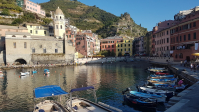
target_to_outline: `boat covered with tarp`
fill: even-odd
[[[48,86],[44,86],[36,88],[33,90],[34,92],[33,91],[34,95],[34,102],[35,104],[35,99],[37,98],[41,98],[50,97],[64,95],[68,95],[68,93],[66,91],[62,90],[60,86],[54,85],[46,85]],[[39,103],[35,105],[34,110],[33,112],[56,112],[54,111],[59,112],[68,112],[68,110],[64,108],[61,104],[52,100],[46,100],[44,101]]]

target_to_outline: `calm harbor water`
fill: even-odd
[[[70,89],[82,87],[89,86],[91,85],[95,87],[98,100],[99,101],[118,108],[126,112],[134,112],[139,111],[134,108],[127,106],[129,105],[124,105],[123,100],[122,91],[129,87],[133,88],[131,90],[136,90],[135,86],[138,84],[142,84],[145,82],[148,75],[144,70],[144,68],[134,68],[132,64],[104,64],[103,66],[101,65],[73,66],[50,68],[50,75],[44,75],[42,71],[46,68],[38,68],[38,73],[32,75],[24,76],[20,77],[20,73],[23,69],[17,69],[7,70],[7,74],[2,78],[0,78],[0,112],[24,112],[33,111],[34,104],[33,97],[33,89],[37,87],[48,85],[60,85],[62,89],[68,92],[70,91]],[[82,92],[78,92],[74,94],[82,97],[87,98],[94,101],[93,96],[90,91],[86,91]],[[62,96],[59,99],[57,96],[52,99],[59,101],[63,104],[68,97],[66,96]],[[31,71],[34,69],[25,69],[22,71]],[[35,101],[37,103],[45,99],[39,99]]]

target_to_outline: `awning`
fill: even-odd
[[[81,91],[89,89],[94,89],[94,87],[92,86],[88,86],[90,87],[85,87],[73,89],[69,92]]]
[[[199,56],[199,53],[194,53],[191,55],[198,56]]]
[[[60,95],[67,94],[69,94],[60,88],[62,87],[55,85],[47,85],[49,86],[45,86],[39,87],[34,89],[35,94],[34,97],[37,98],[48,97]]]

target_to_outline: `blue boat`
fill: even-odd
[[[153,78],[157,79],[166,78],[174,78],[174,75],[151,75],[147,78]]]
[[[178,80],[176,79],[178,78],[165,79],[155,79],[151,78],[150,81],[165,82],[169,82]]]
[[[50,73],[49,69],[44,69],[44,74],[49,74]]]
[[[55,96],[65,95],[69,94],[60,88],[62,87],[55,85],[47,85],[49,86],[44,86],[36,88],[33,90],[34,92],[33,91],[34,95],[34,105],[35,103],[35,99],[38,98],[50,97]],[[52,111],[61,112],[68,112],[68,110],[64,108],[61,104],[52,100],[46,100],[44,101],[39,103],[35,105],[34,106],[34,111],[32,112],[46,112],[50,110]]]
[[[35,70],[33,70],[32,73],[33,74],[37,73],[37,71]]]
[[[157,99],[155,98],[150,98],[150,95],[144,95],[147,93],[141,93],[139,92],[138,94],[134,94],[134,92],[130,91],[131,90],[127,88],[125,91],[122,91],[124,99],[125,102],[132,105],[132,106],[134,105],[142,107],[156,107],[157,105]],[[156,97],[160,97],[162,96],[158,96]],[[136,91],[135,93],[137,93]]]

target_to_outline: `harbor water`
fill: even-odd
[[[127,87],[131,87],[132,90],[136,90],[136,85],[144,84],[147,78],[148,74],[145,72],[143,67],[136,67],[132,63],[114,64],[104,64],[103,65],[99,64],[93,65],[72,66],[49,68],[47,67],[43,68],[37,68],[37,73],[24,76],[20,76],[20,72],[24,71],[31,71],[34,69],[15,69],[7,70],[5,75],[0,78],[0,112],[26,112],[33,111],[34,107],[34,101],[33,92],[34,88],[43,86],[48,85],[59,85],[64,90],[68,92],[70,91],[70,89],[83,87],[90,86],[94,86],[95,88],[98,101],[102,102],[109,105],[120,109],[124,112],[132,112],[143,111],[127,105],[123,102],[123,98],[122,91],[126,89]],[[83,91],[81,92],[77,92],[73,95],[85,98],[94,101],[94,98],[91,91]],[[54,96],[52,99],[62,103],[64,106],[64,100],[65,102],[68,98],[67,94],[66,96]],[[50,75],[45,75],[43,70],[47,68],[50,70]],[[41,99],[35,99],[35,103],[37,103],[45,98]]]

